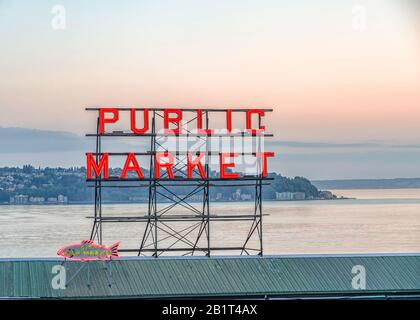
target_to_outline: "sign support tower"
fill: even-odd
[[[187,173],[188,152],[167,150],[165,142],[169,135],[158,129],[158,121],[163,120],[165,108],[149,108],[150,120],[150,131],[141,135],[122,131],[100,132],[100,108],[86,108],[86,110],[98,112],[96,133],[85,135],[96,138],[96,148],[93,154],[97,164],[103,155],[102,147],[103,139],[134,137],[138,139],[145,139],[151,150],[144,152],[135,152],[134,155],[148,158],[149,168],[143,179],[128,177],[124,179],[110,176],[107,180],[102,175],[87,180],[89,186],[94,188],[94,214],[90,239],[102,244],[103,240],[103,223],[141,223],[145,226],[139,235],[140,239],[138,247],[120,249],[119,251],[144,256],[158,257],[164,255],[201,255],[210,256],[222,251],[244,255],[263,255],[263,223],[262,194],[263,186],[273,179],[262,175],[263,158],[257,157],[257,173],[253,175],[242,175],[237,178],[221,178],[214,175],[210,166],[210,158],[221,154],[210,150],[212,138],[240,139],[243,146],[245,138],[251,138],[257,150],[251,152],[238,152],[239,156],[255,155],[263,150],[262,139],[273,135],[266,133],[251,133],[247,131],[227,133],[206,133],[189,130],[186,126],[202,123],[204,129],[208,129],[211,116],[222,112],[227,115],[227,109],[181,109],[183,113],[188,113],[192,116],[183,125],[176,137],[194,137],[199,141],[198,148],[205,156],[204,169],[207,177],[202,178],[196,167],[192,178],[188,178]],[[139,207],[139,216],[124,215],[112,216],[103,213],[103,188],[148,188],[147,212]],[[252,212],[246,213],[212,214],[210,203],[210,189],[216,186],[227,188],[253,187],[254,191]],[[214,235],[219,223],[235,222],[235,227],[250,225],[246,235],[238,246],[214,245],[214,242],[220,243],[220,239],[216,239]],[[161,152],[171,152],[176,160],[173,170],[175,178],[170,180],[167,169],[159,178],[156,178],[156,155]],[[108,152],[109,157],[126,156],[130,153]],[[245,113],[250,109],[231,109],[231,113]],[[188,193],[181,195],[176,191],[180,188],[188,187]],[[130,112],[132,108],[116,108],[121,112]],[[258,113],[258,123],[261,128],[261,115]],[[201,120],[198,119],[198,110],[202,111]],[[201,193],[200,201],[197,205],[196,199]],[[142,107],[135,111],[145,111]],[[265,113],[272,109],[263,109]],[[178,212],[182,207],[182,215]]]

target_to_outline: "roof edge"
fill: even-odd
[[[330,253],[332,254],[288,254],[256,256],[232,256],[224,255],[207,257],[205,256],[165,256],[157,258],[153,257],[124,256],[117,260],[131,261],[130,260],[138,261],[157,260],[206,260],[208,259],[213,260],[236,259],[270,259],[293,258],[331,258],[370,257],[420,257],[420,253],[352,253],[336,254]],[[35,257],[27,258],[23,257],[21,258],[0,258],[0,262],[17,261],[57,261],[61,262],[65,260],[64,258],[54,257]]]

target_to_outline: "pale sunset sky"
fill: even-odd
[[[266,121],[267,128],[275,134],[275,146],[278,156],[272,168],[287,175],[302,175],[315,179],[356,178],[420,177],[420,0],[372,0],[222,1],[187,0],[127,1],[46,1],[0,0],[0,128],[14,127],[66,131],[81,135],[92,130],[94,123],[83,109],[88,106],[236,107],[274,108],[274,112]],[[61,5],[65,10],[65,29],[52,28],[54,5]],[[23,155],[5,152],[0,165],[21,164]],[[38,154],[32,158],[38,165],[54,165]],[[63,160],[56,158],[57,165],[71,165]]]

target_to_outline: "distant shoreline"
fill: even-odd
[[[420,189],[420,178],[396,178],[394,179],[366,179],[332,180],[311,180],[311,183],[320,189],[340,189],[344,190],[353,189]]]
[[[328,189],[335,190],[382,190],[402,189],[419,189],[420,191],[420,187],[357,187],[335,187],[334,188],[330,188]]]
[[[73,202],[69,203],[32,203],[20,204],[0,203],[0,206],[29,206],[27,207],[34,206],[63,206],[86,205],[94,205],[94,202]],[[355,200],[358,198],[350,197],[339,197],[332,199],[315,199],[293,200],[283,200],[267,199],[263,202],[282,202],[280,203],[289,202],[297,202],[320,201],[328,201],[351,200]],[[120,204],[124,205],[131,204],[135,205],[138,204],[148,204],[148,202],[130,202],[124,201],[118,202],[114,201],[110,202],[106,201],[102,201],[102,205],[113,205]],[[239,201],[210,201],[214,204],[225,203],[244,203],[242,202],[253,203],[255,200],[243,200]],[[202,203],[202,201],[191,201],[191,203]],[[157,203],[166,204],[171,202],[159,202]]]

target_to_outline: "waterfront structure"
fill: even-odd
[[[262,186],[267,184],[272,179],[267,172],[267,158],[275,155],[271,152],[266,152],[263,148],[263,138],[273,136],[266,132],[261,118],[272,109],[175,109],[153,108],[89,108],[85,110],[97,112],[96,133],[89,133],[85,136],[97,138],[95,152],[87,152],[87,182],[94,188],[95,202],[93,221],[90,239],[102,244],[103,240],[103,223],[124,223],[128,226],[138,223],[144,224],[138,248],[121,248],[119,252],[134,253],[141,257],[150,255],[157,257],[167,254],[192,255],[210,255],[218,251],[250,255],[254,254],[263,255],[262,194]],[[148,188],[148,212],[141,212],[135,217],[122,214],[117,216],[108,216],[102,205],[102,195],[106,188]],[[211,187],[254,187],[254,204],[248,213],[244,212],[232,214],[215,215],[210,212],[210,191]],[[213,245],[211,228],[216,228],[218,223],[229,223],[236,222],[232,232],[238,229],[238,225],[246,223],[249,231],[239,245],[230,247]],[[121,138],[142,138],[142,145],[147,145],[150,150],[130,152],[112,152],[104,151],[104,139]],[[233,171],[235,164],[226,160],[238,157],[253,157],[256,165],[255,174],[244,176]],[[239,146],[244,145],[246,139],[252,150],[229,151],[213,150],[214,140],[220,138],[232,140]],[[130,131],[118,130],[107,130],[108,125],[118,123],[124,113],[130,115]],[[210,128],[210,120],[216,115],[224,115],[226,119],[226,129],[223,133]],[[125,157],[125,164],[118,176],[109,176],[109,161]],[[239,131],[232,128],[232,114],[246,116],[246,128]],[[220,169],[217,177],[211,167],[213,158],[218,158]],[[140,129],[137,121],[137,111],[143,113],[143,121]],[[239,191],[232,196],[240,200],[250,199],[249,195],[242,198]],[[139,164],[138,158],[147,159],[142,163],[148,163],[148,168],[142,168]],[[179,189],[188,188],[186,194],[180,194]],[[176,212],[177,207],[182,207],[182,214]],[[163,128],[158,126],[163,120]]]
[[[59,196],[58,194],[57,201],[60,204],[64,204],[68,203],[68,197],[60,194]]]
[[[19,205],[23,204],[27,204],[29,199],[30,198],[26,195],[24,195],[20,194],[10,198],[10,203],[13,204]]]
[[[334,199],[334,196],[332,192],[328,191],[320,191],[320,197],[324,198],[322,199],[330,200]]]
[[[284,201],[299,200],[305,200],[305,193],[303,192],[276,192],[276,200]]]
[[[19,195],[14,196],[9,198],[9,204],[14,205],[27,205],[27,204],[31,205],[52,204],[67,204],[68,202],[68,197],[60,194],[58,197],[49,197],[46,199],[45,197],[31,196],[19,194]]]
[[[45,198],[43,197],[30,197],[29,200],[30,203],[33,204],[43,204],[45,202]]]

